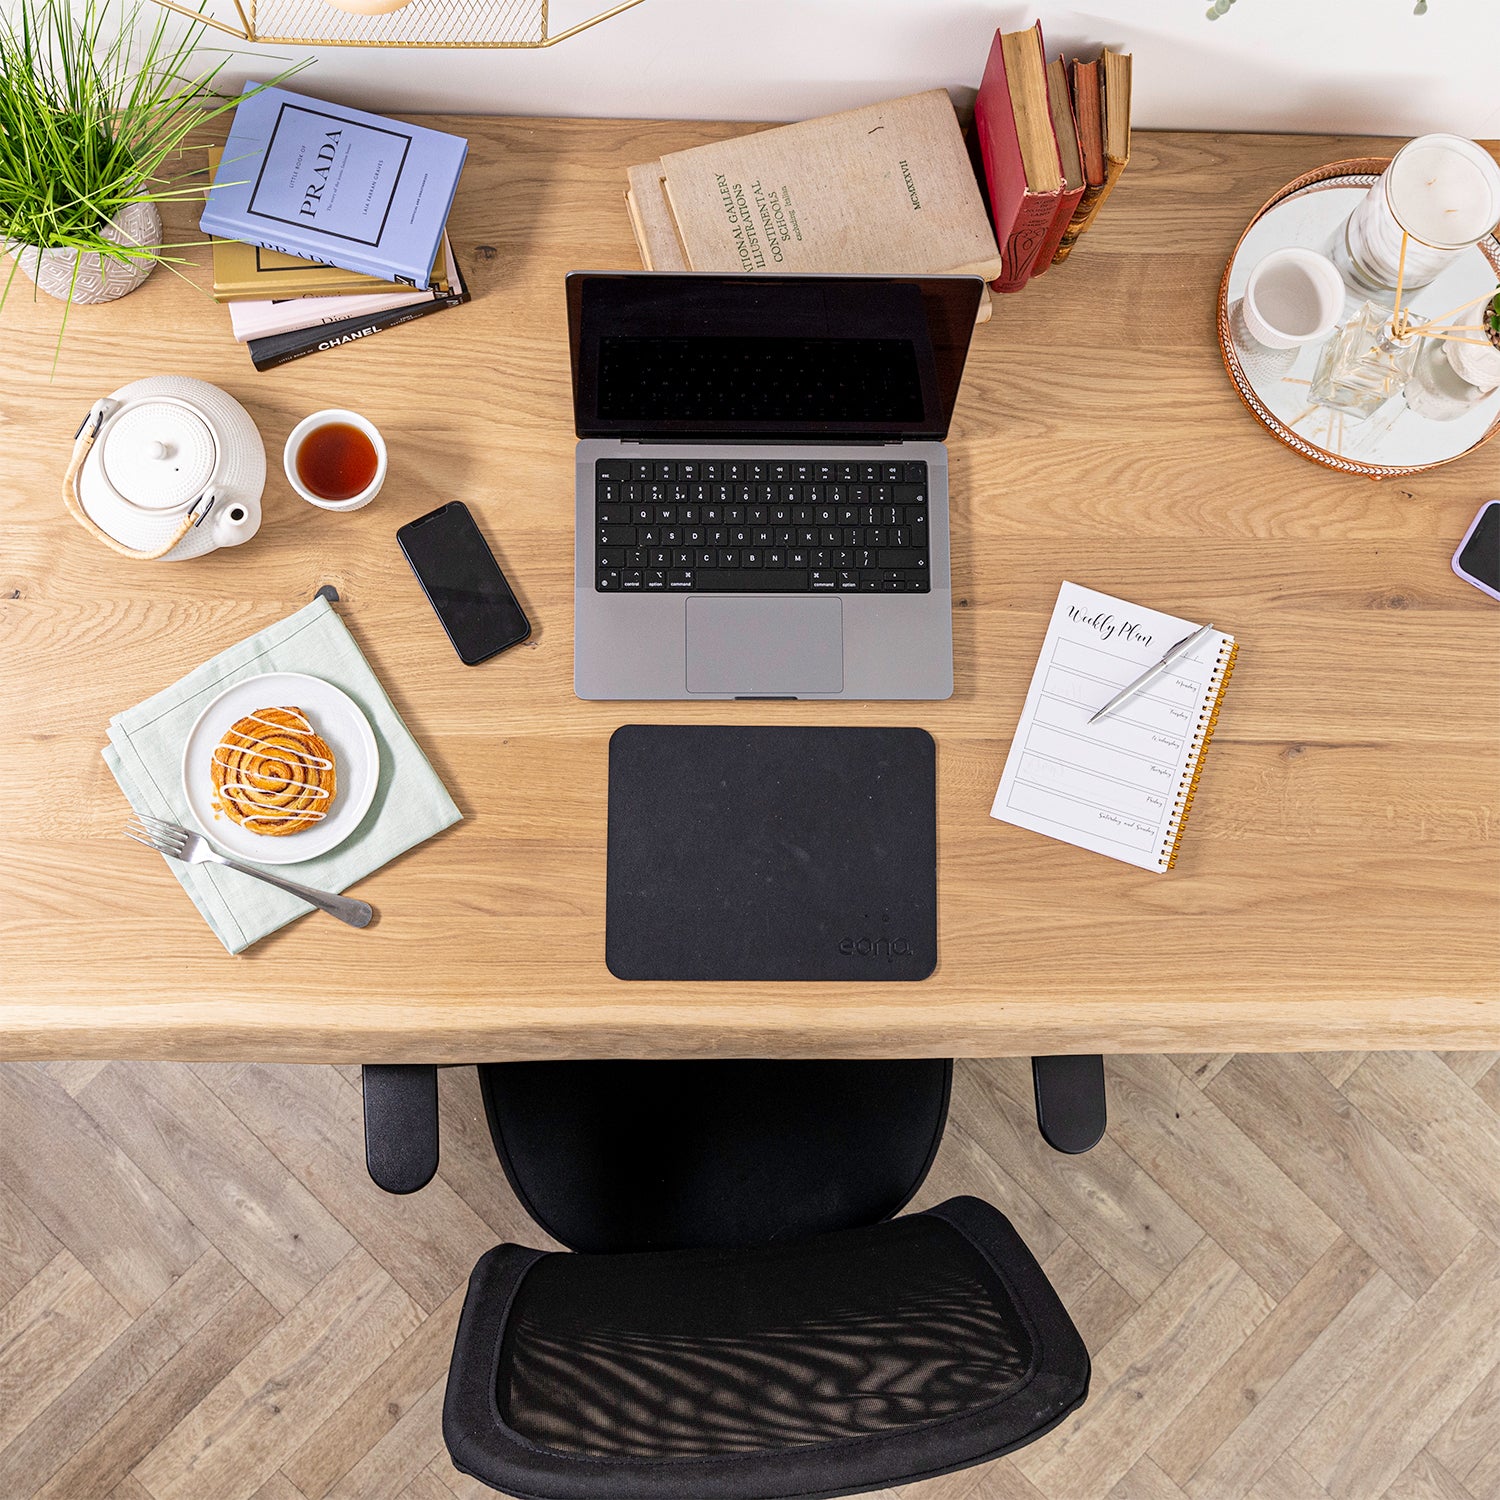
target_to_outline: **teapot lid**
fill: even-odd
[[[212,428],[190,405],[170,397],[144,399],[126,404],[105,427],[99,442],[104,475],[118,496],[141,509],[159,511],[179,509],[203,494],[215,472],[218,446]]]

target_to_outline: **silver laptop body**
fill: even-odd
[[[952,623],[947,452],[941,441],[849,439],[820,444],[801,433],[784,437],[666,439],[585,436],[576,449],[575,574],[575,691],[581,699],[944,699],[953,692]],[[700,476],[711,463],[717,478],[739,464],[738,474],[803,471],[853,477],[820,486],[819,495],[872,495],[880,484],[859,484],[860,476],[918,473],[906,466],[925,463],[926,585],[923,592],[887,592],[891,573],[857,575],[834,566],[812,570],[806,592],[759,592],[748,574],[741,574],[731,593],[693,586],[693,570],[669,565],[687,560],[676,548],[688,532],[673,537],[672,556],[649,555],[668,566],[647,570],[603,566],[607,562],[644,560],[643,551],[604,548],[628,533],[600,525],[600,514],[622,517],[617,507],[601,511],[600,495],[619,496],[614,479],[601,478],[601,459],[609,476],[654,474],[661,463]],[[923,283],[954,282],[977,304],[978,278],[924,278]],[[881,282],[887,278],[815,278],[819,281]],[[575,395],[580,377],[575,323]],[[914,484],[905,484],[903,499],[918,499]],[[675,276],[657,281],[700,282],[704,278]],[[633,500],[651,486],[632,483]],[[825,553],[830,566],[848,549]],[[777,276],[754,279],[762,285],[784,281]],[[570,304],[581,291],[570,277]],[[974,317],[970,303],[964,345]],[[865,558],[912,554],[864,553]]]

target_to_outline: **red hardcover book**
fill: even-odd
[[[1062,57],[1047,63],[1046,73],[1050,116],[1056,140],[1063,181],[1052,223],[1033,260],[1031,278],[1041,275],[1051,264],[1085,190],[1085,171],[1081,155],[1078,128],[1073,109],[1067,66]]]
[[[975,103],[975,123],[996,237],[1002,251],[1002,272],[992,285],[999,292],[1017,291],[1024,285],[1053,222],[1064,181],[1051,119],[1041,29],[1039,22],[1027,31],[996,34]]]

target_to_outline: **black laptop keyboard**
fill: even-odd
[[[596,590],[606,592],[926,592],[930,591],[926,462],[815,462],[769,458],[752,460],[599,460],[596,465]]]

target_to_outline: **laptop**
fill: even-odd
[[[983,286],[980,277],[742,275],[578,272],[567,278],[576,431],[575,692],[584,699],[942,699],[953,691],[947,436]]]

